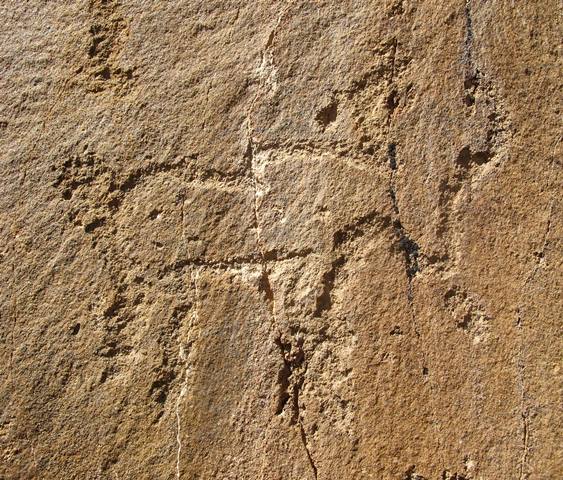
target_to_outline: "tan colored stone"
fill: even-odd
[[[554,1],[516,2],[504,0],[428,1],[219,1],[95,0],[36,2],[6,1],[0,6],[4,27],[0,32],[0,370],[0,479],[488,480],[492,479],[545,480],[563,477],[561,438],[561,175],[559,7]]]

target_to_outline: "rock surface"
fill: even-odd
[[[560,7],[556,1],[460,0],[303,0],[287,1],[148,0],[4,1],[0,7],[4,27],[0,32],[0,315],[0,479],[264,479],[279,480],[378,479],[419,480],[554,479],[563,477],[561,406],[561,274]]]

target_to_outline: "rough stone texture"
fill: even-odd
[[[342,0],[248,1],[206,0],[5,0],[0,4],[0,213],[1,266],[0,475],[2,479],[248,479],[296,480],[351,479],[445,480],[563,478],[561,439],[561,259],[560,6],[556,1],[460,0]]]

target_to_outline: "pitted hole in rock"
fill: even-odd
[[[390,330],[390,335],[397,336],[403,335],[403,333],[400,327],[401,326],[395,325],[391,331]]]
[[[85,233],[91,233],[96,229],[103,226],[105,223],[106,219],[102,217],[103,218],[96,218],[90,222],[84,225],[84,229]]]
[[[491,152],[487,150],[485,151],[472,152],[468,146],[464,146],[460,151],[456,159],[456,164],[463,169],[466,170],[470,169],[474,165],[480,166],[489,162],[492,157]]]
[[[149,219],[154,220],[158,219],[161,212],[159,209],[155,208],[149,212],[148,217]]]
[[[326,106],[320,109],[315,118],[318,124],[324,129],[331,123],[335,121],[337,117],[338,111],[338,103],[334,100]]]
[[[389,163],[391,170],[395,171],[397,169],[396,150],[396,144],[391,142],[388,146],[387,152],[387,156],[389,161]]]
[[[390,116],[392,115],[399,104],[399,97],[398,93],[394,88],[389,94],[386,99],[386,100],[385,104]]]

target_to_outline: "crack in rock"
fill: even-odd
[[[316,306],[313,315],[314,318],[318,318],[322,317],[323,312],[329,311],[332,306],[332,299],[331,295],[338,272],[346,262],[345,256],[340,256],[331,263],[331,267],[328,271],[324,273],[322,281],[322,292],[316,299]]]
[[[184,399],[188,392],[188,387],[189,377],[191,348],[188,353],[180,343],[179,352],[179,357],[184,365],[183,372],[184,380],[175,403],[176,427],[176,442],[177,446],[176,453],[176,478],[179,480],[181,477],[181,469],[180,465],[181,461],[182,441],[181,418],[180,409]],[[201,267],[191,272],[191,276],[192,284],[194,288],[194,302],[191,321],[191,328],[199,324],[199,278],[201,271]],[[190,342],[189,347],[193,344]]]

